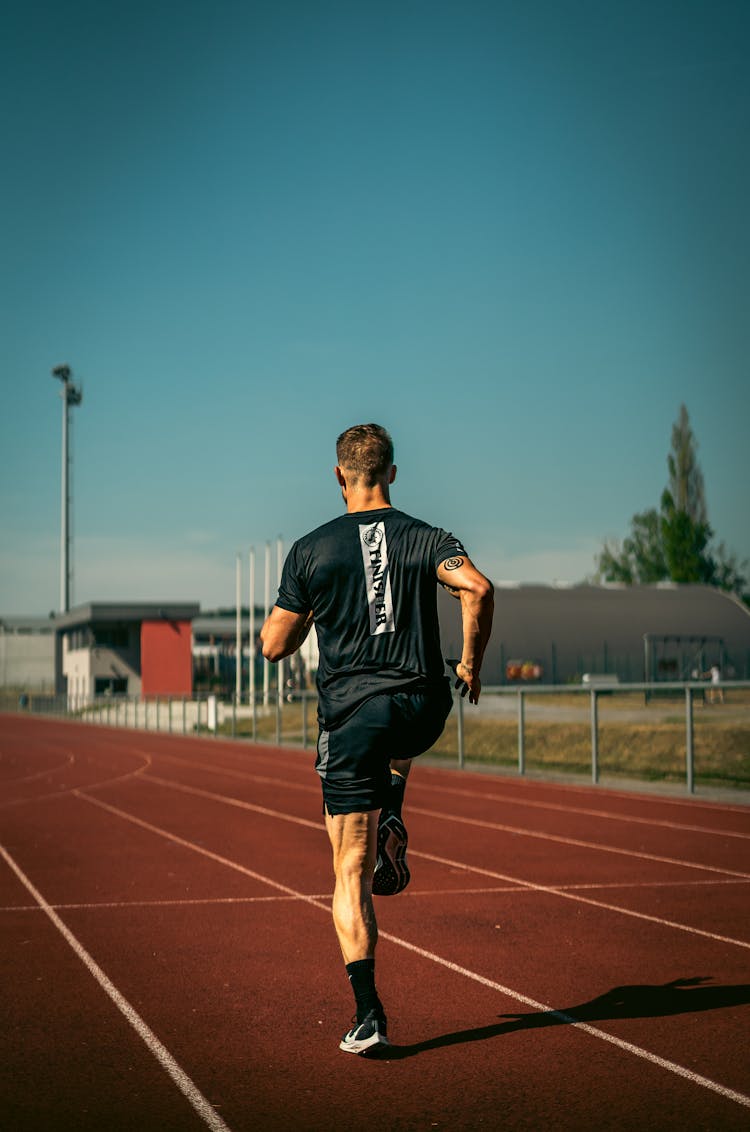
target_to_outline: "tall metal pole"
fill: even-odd
[[[235,692],[235,702],[240,704],[242,691],[242,607],[241,603],[242,595],[241,555],[237,552],[236,561],[236,641],[235,645],[236,667]]]
[[[264,619],[268,618],[270,610],[270,561],[271,551],[270,542],[266,542],[265,549],[264,599]],[[270,662],[264,656],[263,663],[263,704],[266,708],[269,702],[270,680]]]
[[[82,398],[82,389],[71,381],[71,368],[65,364],[52,369],[52,375],[63,383],[61,394],[63,402],[62,433],[62,474],[61,497],[61,558],[60,581],[60,611],[64,613],[70,609],[70,578],[71,574],[70,563],[70,497],[69,474],[70,464],[69,441],[69,422],[71,406],[80,405]]]
[[[62,425],[61,514],[61,550],[60,573],[60,610],[63,614],[68,611],[70,607],[69,565],[69,500],[68,473],[69,451],[68,440],[69,408],[66,395],[67,384],[62,391],[63,402]]]
[[[255,705],[256,678],[255,673],[255,548],[251,547],[249,553],[249,690],[251,705]]]
[[[280,709],[283,705],[284,687],[284,660],[282,659],[278,662],[277,669],[277,698]],[[283,565],[283,544],[281,536],[277,537],[277,590],[280,586],[282,569]]]

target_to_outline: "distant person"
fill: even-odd
[[[709,693],[709,702],[713,703],[717,702],[717,697],[719,703],[724,703],[723,690],[720,685],[721,681],[721,671],[718,664],[714,664],[711,668],[708,674],[711,682],[711,687]]]
[[[461,601],[463,640],[461,659],[455,663],[456,687],[476,705],[481,689],[479,674],[492,623],[494,596],[492,584],[473,565],[460,542],[452,535],[391,507],[389,489],[396,476],[391,437],[380,425],[354,425],[338,437],[336,475],[347,511],[294,543],[284,565],[277,600],[261,631],[263,655],[273,662],[295,653],[315,623],[320,655],[317,677],[319,730],[316,769],[321,779],[325,822],[333,853],[334,874],[333,921],[356,1002],[356,1020],[339,1044],[346,1053],[368,1054],[388,1045],[386,1016],[375,986],[376,920],[372,896],[400,893],[410,880],[406,859],[408,837],[400,812],[412,759],[431,747],[442,733],[453,702],[440,646],[436,591],[437,581]]]

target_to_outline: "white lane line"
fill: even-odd
[[[750,873],[688,861],[684,859],[667,857],[600,843],[586,841],[519,827],[437,811],[409,805],[409,814],[417,814],[444,822],[449,821],[484,829],[538,839],[582,848],[607,853],[713,873],[726,876],[750,879]]]
[[[73,762],[75,757],[72,753],[68,753],[66,758],[54,765],[25,776],[18,778],[7,779],[3,781],[4,788],[14,787],[34,781],[56,772],[70,766]],[[57,748],[52,748],[56,754],[60,754]],[[0,757],[0,762],[3,762],[2,757]]]
[[[704,810],[719,816],[724,813],[747,816],[750,810],[746,805],[708,800],[697,797],[672,797],[666,794],[645,795],[636,791],[619,790],[615,787],[592,787],[573,782],[555,783],[521,777],[513,774],[500,774],[494,776],[474,771],[462,771],[464,779],[480,778],[486,783],[499,782],[518,786],[519,795],[505,795],[509,801],[544,806],[548,803],[527,801],[520,796],[522,790],[540,787],[554,789],[557,784],[568,794],[582,794],[588,797],[596,796],[598,802],[611,793],[627,801],[639,800],[646,805],[668,806],[693,812]],[[238,759],[250,759],[264,761],[265,747],[251,742],[219,741],[211,740],[212,746],[215,742],[223,754],[234,756]],[[310,766],[302,762],[303,756],[315,754],[312,748],[282,748],[282,752],[288,757],[285,766],[306,774]],[[431,762],[423,764],[426,772],[454,774],[457,768],[449,763],[443,766]],[[186,758],[159,753],[157,757],[181,764],[187,768],[195,764]],[[231,771],[212,764],[202,764],[207,769],[243,776],[243,771]],[[289,781],[268,778],[262,780],[289,786]],[[616,818],[620,816],[609,811],[602,811],[603,816]],[[452,793],[452,787],[429,787]],[[197,741],[192,737],[185,737],[175,734],[174,739],[188,738],[192,743]],[[480,791],[477,796],[488,797]],[[428,785],[422,779],[420,786]],[[678,828],[691,829],[690,825]],[[719,834],[726,831],[714,830]]]
[[[542,802],[509,795],[490,793],[485,794],[467,789],[433,785],[422,780],[418,788],[457,797],[478,798],[484,802],[495,801],[553,811],[566,814],[597,817],[605,819],[669,829],[677,831],[702,833],[710,836],[727,837],[750,841],[750,833],[740,832],[622,814],[614,812]],[[191,760],[190,762],[175,756],[159,754],[158,760],[176,764],[186,769],[198,769],[250,782],[281,787],[311,793],[319,793],[318,789],[305,784],[258,774],[251,771],[244,771]],[[137,753],[144,754],[143,750],[137,749]]]
[[[594,1037],[604,1041],[706,1089],[746,1107],[750,1107],[750,1097],[728,1088],[673,1062],[582,1022],[551,1007],[422,948],[400,937],[381,931],[380,937],[421,957],[543,1013],[557,1017]],[[81,799],[106,810],[121,818],[228,867],[296,897],[330,915],[330,905],[294,890],[222,856],[95,798],[80,793]]]
[[[0,853],[7,864],[51,921],[77,956],[131,1026],[207,1126],[213,1132],[230,1132],[229,1128],[173,1057],[137,1012],[124,997],[37,889],[4,847],[0,845]]]
[[[146,760],[142,766],[121,773],[114,777],[89,783],[66,786],[62,784],[60,788],[40,795],[32,795],[28,797],[14,799],[0,803],[0,809],[9,809],[17,806],[32,805],[39,802],[45,802],[68,796],[74,796],[79,788],[94,789],[115,784],[132,778],[136,778],[148,770],[151,763],[150,755],[141,756]],[[78,760],[74,753],[70,759],[70,765],[78,765]],[[96,766],[95,760],[89,759]]]
[[[146,900],[51,903],[51,907],[57,911],[78,910],[94,911],[99,910],[166,908],[175,907],[237,905],[296,902],[297,895],[249,896],[162,899]],[[404,899],[439,896],[445,901],[455,896],[500,894],[533,895],[533,889],[521,887],[517,884],[495,885],[468,888],[432,889],[417,888],[413,880]],[[559,886],[552,891],[609,890],[655,888],[688,888],[702,886],[742,885],[748,882],[730,879],[726,880],[651,882],[642,885],[635,882],[615,885],[599,884],[575,884]],[[41,912],[39,905],[10,905],[0,907],[0,913]],[[317,901],[332,901],[332,892],[308,894]]]
[[[325,834],[325,829],[321,821],[317,822],[284,813],[228,796],[222,795],[196,787],[192,787],[171,780],[165,779],[153,774],[149,774],[147,780],[181,792],[220,802],[240,809],[247,810],[314,829],[321,834]]]
[[[512,805],[548,810],[565,814],[579,815],[629,823],[640,824],[679,831],[693,832],[722,837],[727,837],[750,840],[750,833],[708,827],[645,817],[605,810],[577,807],[517,797],[499,793],[482,793],[461,788],[457,789],[420,782],[419,789],[448,794],[453,797],[479,798],[483,803],[490,801],[506,802]]]
[[[258,783],[277,787],[282,786],[286,789],[290,789],[320,796],[320,786],[312,786],[307,782],[294,782],[269,776],[265,776],[245,770],[240,770],[192,760],[189,763],[184,759],[159,753],[158,761],[173,763],[187,770],[204,770],[214,775],[216,774],[239,779],[250,784]],[[134,748],[138,754],[142,752]]]
[[[599,800],[602,795],[614,794],[623,800],[633,801],[637,799],[645,804],[694,810],[703,809],[715,813],[724,812],[735,815],[747,815],[748,809],[747,804],[722,802],[694,797],[674,797],[664,793],[645,793],[641,790],[629,790],[615,786],[585,785],[571,781],[558,782],[541,778],[531,778],[508,772],[495,775],[470,770],[461,772],[470,777],[500,781],[517,786],[519,790],[528,789],[555,789],[559,786],[563,788],[566,794],[580,794],[590,798],[594,796]],[[443,766],[430,762],[424,766],[427,771],[445,769],[453,773],[456,764]]]
[[[444,821],[448,820],[494,830],[559,842],[579,847],[688,868],[717,874],[721,876],[750,880],[750,874],[733,870],[688,861],[678,858],[671,858],[603,844],[579,840],[503,824],[420,808],[410,805],[409,812]],[[148,780],[184,792],[204,797],[243,809],[251,810],[284,820],[306,825],[312,828],[322,829],[321,825],[305,819],[299,818],[197,787],[193,787],[149,773]],[[285,783],[280,780],[276,784],[283,787]]]
[[[750,949],[750,942],[727,937],[691,926],[586,897],[560,887],[539,884],[529,881],[517,881],[524,887],[532,891],[545,893],[608,911],[616,912],[630,917],[643,920],[698,936],[747,949]],[[517,882],[515,878],[499,872],[476,866],[467,866],[466,864],[423,852],[409,849],[411,855],[453,868],[468,871],[494,879],[511,883]]]
[[[330,910],[327,906],[322,904],[315,897],[303,894],[292,888],[275,881],[242,865],[144,820],[87,794],[80,790],[76,796],[85,801],[177,844],[200,853],[208,858],[217,862],[299,900]],[[301,824],[312,825],[302,819],[286,818],[291,821],[297,821]],[[249,808],[254,808],[247,804],[243,804]]]
[[[488,877],[532,891],[541,892],[635,918],[672,928],[691,934],[750,949],[750,942],[723,936],[674,921],[664,919],[623,907],[585,897],[566,890],[566,886],[544,885],[481,867],[410,849],[410,855],[450,867]],[[306,819],[205,790],[149,775],[144,781],[157,783],[176,790],[240,809],[258,813],[271,818],[288,822],[322,832],[322,825]],[[104,808],[109,808],[105,803],[81,793],[81,797]],[[750,876],[743,874],[728,874],[732,877],[737,876],[743,881],[750,880]],[[682,862],[671,862],[697,869],[705,867]],[[722,870],[707,869],[712,872],[723,874]],[[259,879],[265,879],[256,874],[248,873]],[[614,886],[601,884],[606,889]]]
[[[452,962],[407,941],[381,932],[381,937],[398,944],[407,950],[463,976],[557,1019],[644,1060],[750,1109],[750,1097],[711,1080],[689,1069],[577,1019],[572,1015],[559,1011]]]

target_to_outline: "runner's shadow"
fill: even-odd
[[[718,1009],[750,1003],[750,985],[709,986],[707,977],[695,977],[687,979],[677,979],[663,985],[629,985],[616,987],[588,1002],[555,1010],[498,1016],[508,1020],[496,1024],[444,1034],[409,1045],[393,1045],[383,1050],[383,1056],[389,1060],[399,1060],[444,1047],[485,1040],[520,1031],[545,1027],[630,1018],[660,1017]]]

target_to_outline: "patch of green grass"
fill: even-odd
[[[685,721],[683,715],[641,723],[619,722],[613,717],[600,720],[598,734],[598,766],[601,775],[626,777],[648,781],[684,781],[686,776]],[[694,781],[750,789],[750,720],[723,720],[719,711],[697,717],[694,726]],[[530,770],[587,775],[591,769],[591,731],[589,723],[526,720],[524,746],[526,767]],[[506,719],[471,719],[467,714],[465,718],[464,745],[465,761],[507,768],[518,766],[518,722]],[[446,730],[429,753],[448,762],[458,762],[457,717],[455,711],[449,718]],[[281,743],[302,743],[302,708],[298,703],[283,708]],[[261,742],[276,742],[276,712],[274,707],[265,715],[259,710],[256,719],[256,736]],[[312,699],[307,705],[307,746],[314,749],[317,738],[316,707]],[[241,738],[252,738],[252,720],[243,718],[236,721],[235,734]],[[219,733],[229,736],[232,732],[231,720],[224,722]]]
[[[600,773],[653,781],[684,781],[686,774],[686,740],[684,719],[676,723],[633,724],[615,723],[600,725],[598,733],[598,765]],[[713,782],[750,789],[750,726],[713,725],[703,727],[696,725],[694,736],[694,773],[696,781]],[[591,729],[587,724],[530,722],[525,726],[524,749],[526,768],[573,773],[588,773],[591,768]],[[515,721],[474,721],[465,730],[464,748],[466,761],[514,767],[518,762],[518,731]],[[453,719],[431,753],[457,760],[457,736]]]

